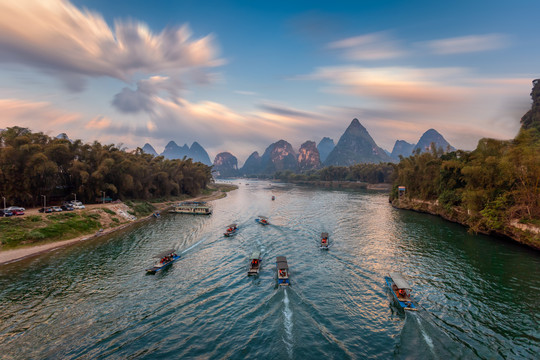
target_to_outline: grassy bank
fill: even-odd
[[[87,209],[67,212],[49,214],[29,215],[18,217],[0,218],[0,250],[9,250],[21,247],[35,246],[59,241],[73,239],[81,236],[94,234],[101,229],[112,229],[133,222],[138,219],[144,218],[158,210],[164,209],[182,200],[187,200],[189,196],[182,196],[168,199],[155,199],[151,202],[147,201],[128,200],[124,203],[114,204],[103,204],[87,205]],[[226,196],[227,192],[234,190],[238,186],[226,184],[212,184],[204,190],[200,200],[220,198]]]

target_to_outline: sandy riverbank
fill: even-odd
[[[19,248],[10,250],[0,250],[0,265],[10,263],[45,253],[62,247],[109,234],[134,225],[135,224],[151,219],[152,215],[139,218],[128,223],[120,225],[116,227],[109,228],[99,232],[78,237],[71,239],[53,242],[39,245],[29,246]],[[210,201],[220,199],[228,196],[224,192],[217,190],[211,194],[188,199],[185,201]],[[164,211],[171,207],[170,203],[153,204],[157,207],[158,211]],[[99,204],[95,206],[104,206]]]

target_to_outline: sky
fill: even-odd
[[[120,145],[130,150],[149,142],[160,153],[171,139],[180,145],[200,142],[212,159],[221,151],[233,152],[241,165],[254,150],[261,154],[269,144],[284,138],[296,149],[307,140],[319,142],[325,135],[337,141],[353,118],[358,118],[380,147],[390,151],[397,139],[415,143],[427,129],[436,128],[454,147],[472,151],[482,137],[508,139],[516,136],[521,116],[530,108],[532,80],[540,77],[540,40],[537,23],[540,0],[423,1],[419,0],[294,1],[114,0],[0,0],[0,128],[22,126],[54,136],[65,131],[71,139]]]

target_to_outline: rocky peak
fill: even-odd
[[[189,156],[194,160],[192,161],[200,162],[204,164],[209,166],[212,165],[208,154],[204,148],[197,142],[193,142],[193,143],[189,149]],[[184,146],[187,147],[187,144]]]
[[[324,162],[335,146],[334,140],[328,137],[323,137],[323,138],[319,143],[317,147],[319,154],[321,163],[322,162]]]
[[[300,171],[303,171],[315,169],[319,167],[321,163],[320,158],[319,152],[317,148],[316,143],[312,141],[305,141],[301,146],[299,150],[298,159],[298,167]]]
[[[355,117],[344,133],[340,138],[336,146],[328,156],[325,162],[326,166],[332,165],[343,166],[348,166],[359,163],[370,163],[389,162],[391,159],[382,148],[377,145],[368,132]]]
[[[279,140],[279,141],[268,146],[261,158],[261,172],[264,174],[272,174],[276,171],[287,170],[291,170],[296,171],[297,167],[297,158],[291,144],[284,140]]]
[[[521,119],[522,129],[525,130],[535,128],[540,132],[540,79],[534,79],[533,82],[533,88],[530,94],[532,98],[532,104],[531,108]]]
[[[238,162],[235,156],[228,152],[222,152],[215,156],[213,168],[217,177],[234,177],[238,175]]]
[[[158,156],[158,155],[154,148],[148,143],[147,143],[143,146],[142,150],[144,153],[149,154],[154,156]]]
[[[261,158],[258,152],[256,151],[249,156],[244,164],[244,165],[240,171],[242,175],[254,175],[260,173],[261,169]]]
[[[396,140],[393,149],[391,153],[391,157],[397,160],[399,159],[399,156],[407,157],[411,155],[415,146],[415,144],[411,144],[403,140]]]
[[[434,129],[430,129],[424,133],[419,140],[416,146],[414,147],[413,152],[419,151],[424,152],[430,151],[431,145],[433,142],[437,149],[441,148],[445,151],[453,151],[456,149],[448,143],[441,134]]]

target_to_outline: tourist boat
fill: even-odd
[[[230,237],[235,236],[238,230],[237,224],[234,223],[227,226],[226,232],[224,234],[225,237]]]
[[[268,218],[265,216],[259,215],[257,219],[255,221],[262,225],[269,225]]]
[[[208,206],[206,202],[192,201],[185,201],[187,202],[182,202],[174,206],[174,208],[168,212],[175,213],[189,214],[200,215],[209,215],[213,212],[210,206]]]
[[[328,238],[329,236],[327,232],[322,232],[321,235],[320,249],[328,250],[329,248],[329,240]]]
[[[286,286],[290,285],[289,276],[289,271],[287,262],[286,257],[282,256],[278,256],[276,259],[277,271],[278,285],[282,286]]]
[[[270,199],[275,200],[275,196],[271,196],[273,197]]]
[[[393,295],[394,300],[399,304],[399,306],[405,310],[416,311],[417,309],[413,303],[410,297],[410,292],[412,288],[403,277],[400,273],[391,272],[385,279],[386,283]]]
[[[149,274],[154,274],[162,270],[180,258],[180,256],[176,254],[176,250],[172,249],[161,253],[155,257],[161,259],[152,267],[145,270]]]
[[[260,257],[260,251],[254,251],[251,256],[250,259],[250,263],[248,272],[248,276],[253,275],[258,275],[259,273],[261,260]]]

